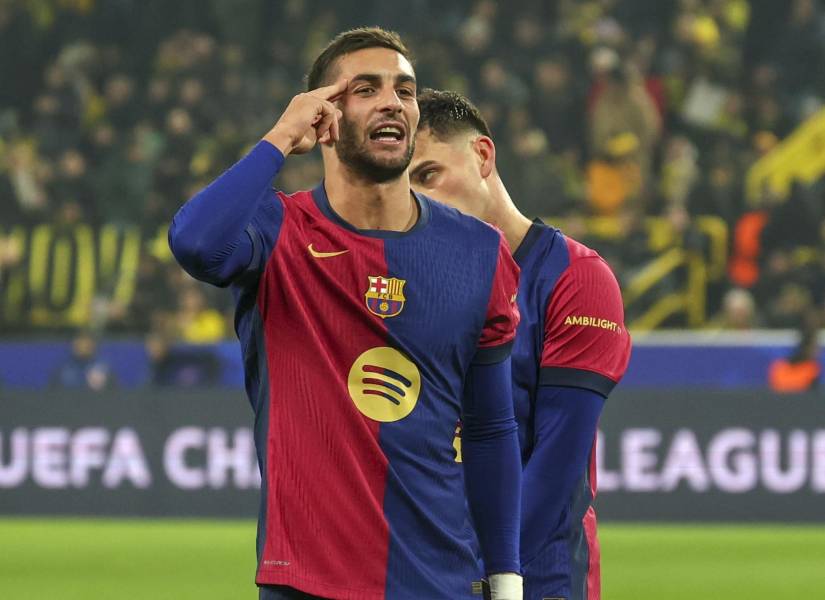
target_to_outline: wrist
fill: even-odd
[[[280,131],[276,128],[272,128],[262,139],[277,148],[285,157],[293,150],[294,146],[292,142],[291,137]]]
[[[522,600],[523,596],[522,576],[516,573],[509,572],[507,573],[498,573],[492,574],[487,577],[484,593],[485,600]]]

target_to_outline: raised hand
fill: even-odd
[[[346,91],[348,83],[347,79],[341,79],[335,83],[296,95],[291,101],[275,125],[263,139],[276,146],[284,155],[305,153],[310,151],[317,143],[332,144],[339,139],[339,127],[338,120],[343,113],[332,104]]]

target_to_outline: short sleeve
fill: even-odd
[[[596,254],[574,260],[562,274],[553,290],[546,309],[544,337],[541,361],[540,384],[583,388],[594,391],[606,397],[624,374],[630,357],[631,340],[624,323],[624,309],[618,282],[606,262]]]
[[[509,247],[503,237],[500,236],[496,269],[493,279],[483,328],[474,360],[474,364],[491,364],[506,359],[510,354],[519,321],[519,314],[516,300],[519,278],[519,269],[512,257]]]

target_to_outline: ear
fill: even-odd
[[[480,135],[472,142],[474,151],[479,161],[479,169],[481,177],[485,179],[491,175],[495,167],[495,146],[493,141],[488,137],[484,135]]]

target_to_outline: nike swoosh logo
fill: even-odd
[[[338,256],[349,252],[349,250],[336,251],[332,252],[322,252],[318,251],[313,248],[313,244],[309,244],[307,247],[311,255],[316,258],[328,258]]]

